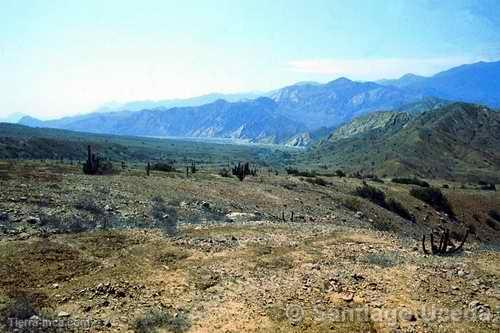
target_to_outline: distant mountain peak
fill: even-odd
[[[400,78],[400,80],[405,79],[410,79],[421,78],[425,78],[422,76],[411,73],[407,73],[403,75]]]
[[[12,123],[16,123],[21,119],[26,116],[27,116],[26,114],[18,112],[7,115],[6,117],[0,117],[0,122]]]
[[[44,122],[38,119],[31,116],[24,116],[18,121],[18,125],[19,124],[32,127],[42,127],[44,124]]]
[[[328,85],[332,85],[349,84],[353,83],[355,82],[345,77],[341,77],[329,82]]]

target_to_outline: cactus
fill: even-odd
[[[151,168],[150,162],[148,160],[146,167],[146,172],[147,176],[150,176],[150,172]]]
[[[450,233],[449,229],[445,229],[440,232],[440,239],[437,245],[434,241],[434,234],[432,231],[430,235],[431,253],[429,253],[425,246],[426,240],[425,234],[422,238],[422,246],[424,254],[443,255],[450,255],[457,252],[461,250],[467,238],[469,233],[469,228],[466,232],[464,236],[458,245],[454,244],[450,237]]]
[[[239,162],[238,165],[233,167],[232,171],[233,175],[237,176],[240,181],[244,181],[243,180],[247,175],[251,175],[252,173],[249,163],[247,162],[243,164],[244,163]],[[255,172],[256,174],[256,169]]]
[[[83,171],[84,173],[89,175],[93,175],[97,174],[98,171],[99,161],[98,157],[93,153],[90,145],[88,145],[87,150],[88,155],[86,163],[83,166]]]
[[[109,161],[103,160],[92,151],[90,144],[87,149],[87,159],[83,166],[83,173],[90,175],[94,175],[113,174],[113,164]]]
[[[196,173],[197,171],[196,165],[194,161],[193,161],[190,168],[192,174]]]

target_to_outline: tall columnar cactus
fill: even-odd
[[[196,173],[197,171],[196,165],[194,161],[193,161],[190,168],[192,174]]]
[[[242,180],[248,175],[252,174],[250,167],[248,162],[244,163],[239,162],[238,165],[233,167],[232,170],[233,175],[237,176],[240,181],[244,181]]]
[[[97,173],[99,169],[99,158],[93,153],[90,145],[88,145],[87,150],[88,155],[86,163],[83,166],[83,172],[86,174],[93,175],[97,174]]]
[[[469,230],[467,230],[464,236],[458,245],[454,244],[450,237],[450,233],[449,229],[444,229],[440,234],[440,239],[438,243],[434,243],[434,235],[431,231],[430,238],[431,250],[431,254],[436,255],[449,255],[457,252],[461,250],[469,234]],[[422,247],[425,254],[430,254],[426,248],[425,244],[426,242],[426,238],[423,234],[422,241]]]
[[[148,160],[146,167],[146,172],[147,176],[150,176],[150,172],[151,168],[150,162]]]

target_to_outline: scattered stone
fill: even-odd
[[[26,220],[27,223],[32,224],[40,224],[41,221],[40,218],[31,216],[29,216]]]
[[[354,294],[352,293],[344,293],[346,294],[342,294],[341,298],[343,298],[341,299],[347,302],[351,302],[354,298]]]
[[[363,280],[365,279],[361,274],[355,273],[353,275],[352,273],[352,278],[357,281],[359,280]]]
[[[358,211],[355,213],[355,217],[358,218],[362,218],[364,217],[364,213],[360,211]]]
[[[480,301],[476,300],[475,300],[469,303],[469,309],[478,315],[478,319],[482,321],[490,321],[492,316],[491,311],[490,305],[481,303]]]
[[[25,232],[22,232],[18,234],[17,239],[21,240],[25,240],[29,238],[30,238],[30,234],[29,234]]]
[[[69,313],[62,311],[58,313],[58,317],[63,318],[69,317],[70,315]]]
[[[245,220],[243,221],[255,220],[256,216],[256,215],[252,213],[234,212],[233,212],[226,215],[226,218],[233,221],[238,221]]]
[[[409,312],[405,312],[402,317],[403,320],[413,322],[417,320],[416,316],[412,313]]]

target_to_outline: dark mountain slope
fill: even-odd
[[[305,130],[304,126],[281,115],[276,112],[277,105],[271,99],[265,98],[259,98],[255,100],[232,103],[221,100],[208,104],[196,107],[186,107],[167,109],[146,110],[135,112],[127,112],[94,114],[90,117],[84,117],[71,121],[58,122],[54,121],[42,123],[46,126],[86,132],[141,136],[220,138],[242,139],[253,142],[280,143],[296,134]]]
[[[277,103],[280,113],[290,118],[303,123],[313,130],[324,126],[331,127],[347,122],[359,115],[373,111],[386,110],[391,110],[406,104],[420,100],[424,96],[412,92],[408,92],[392,86],[385,86],[370,82],[355,82],[345,78],[341,78],[326,84],[305,84],[289,86],[272,93],[270,97]]]
[[[483,104],[496,108],[500,107],[500,61],[495,62],[481,62],[463,65],[438,73],[431,77],[419,77],[409,74],[397,80],[381,80],[379,83],[405,89],[420,94],[437,97],[449,100],[460,101]]]
[[[348,137],[344,135],[345,127],[339,129],[331,135],[330,140],[322,142],[310,153],[313,158],[329,162],[335,166],[358,171],[399,176],[410,176],[435,177],[476,180],[480,179],[500,181],[500,114],[480,105],[461,103],[454,103],[439,109],[415,115],[404,114],[378,113],[370,117],[355,120],[356,125],[351,124],[352,128],[360,128],[364,125],[366,130],[361,130]],[[375,123],[379,126],[369,125]]]

